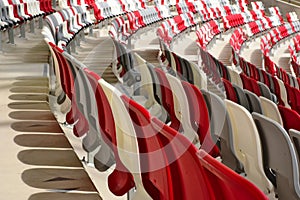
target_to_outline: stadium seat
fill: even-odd
[[[299,162],[292,141],[286,131],[276,122],[264,116],[259,114],[253,113],[253,118],[257,127],[262,145],[263,162],[264,162],[266,173],[268,172],[269,176],[273,175],[274,181],[276,185],[275,193],[278,195],[278,199],[300,199],[299,171]]]
[[[225,100],[225,105],[228,112],[232,128],[234,152],[236,156],[243,165],[246,175],[248,180],[252,181],[256,185],[266,194],[273,191],[273,186],[266,176],[264,172],[262,153],[262,147],[258,132],[256,128],[255,124],[250,113],[243,107],[229,100]]]

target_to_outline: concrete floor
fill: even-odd
[[[4,51],[0,53],[0,94],[1,96],[0,107],[1,118],[0,123],[0,138],[1,142],[0,151],[1,162],[0,171],[0,189],[1,199],[19,200],[28,199],[32,200],[61,199],[74,199],[101,200],[99,190],[91,180],[90,176],[85,168],[85,164],[82,163],[66,135],[50,110],[49,99],[49,88],[47,75],[48,75],[49,68],[47,64],[49,56],[47,46],[43,41],[40,33],[28,34],[26,39],[16,38],[15,45],[4,44]],[[104,179],[101,186],[103,186]]]

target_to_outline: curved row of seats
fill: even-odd
[[[47,26],[44,26],[43,31],[48,33],[47,34],[47,35],[52,37],[55,42],[53,42],[61,48],[68,48],[70,43],[77,35],[81,35],[79,33],[86,28],[91,26],[94,22],[92,20],[87,18],[87,16],[88,16],[84,10],[81,6],[72,7],[68,7],[47,16],[45,19]]]
[[[233,50],[234,65],[238,65],[239,58],[237,57],[240,53],[240,51],[244,43],[251,38],[255,38],[258,37],[265,32],[269,30],[282,24],[282,22],[281,18],[276,15],[267,16],[264,14],[257,19],[257,20],[246,23],[244,27],[240,27],[235,29],[230,39],[230,44]]]
[[[261,185],[261,188],[264,188],[264,192],[265,190],[266,192],[272,190],[272,186],[270,186],[270,182],[269,184],[267,180],[266,185],[267,186],[263,186]],[[247,171],[247,173],[251,174],[254,176],[256,176],[253,174],[257,173],[257,170],[255,173],[255,169],[254,171],[252,171],[248,168],[246,169],[251,171]],[[263,183],[257,180],[256,181],[254,177],[251,177],[253,178],[252,180],[258,184],[263,184]],[[177,125],[174,125],[175,127],[178,126],[178,125],[178,121],[177,123],[175,119],[175,122],[173,121],[171,121],[175,123],[170,123],[172,124],[170,125],[175,124],[177,124]],[[165,81],[163,84],[169,86],[167,87],[172,87],[172,85],[171,84],[167,84]],[[178,87],[176,90],[172,90],[175,91],[180,91],[180,90]],[[147,91],[147,95],[148,94],[153,94],[153,92],[149,92],[149,93]],[[182,104],[184,104],[184,102],[187,102],[183,100],[182,99]],[[149,82],[153,83],[155,79],[154,77],[154,80],[153,80]],[[141,77],[141,81],[142,80],[145,78]],[[178,96],[184,96],[180,94],[179,94]],[[153,96],[155,97],[155,93]],[[169,111],[169,112],[173,113],[170,111]],[[179,65],[182,66],[184,65]],[[145,68],[147,67],[142,67]],[[173,84],[175,85],[174,82]],[[144,85],[146,84],[141,84]],[[169,79],[171,79],[170,77]],[[170,82],[172,82],[171,80]],[[160,84],[162,84],[161,82]],[[175,87],[174,85],[173,87]],[[153,97],[152,99],[154,99]]]
[[[166,44],[169,46],[172,44],[172,40],[182,33],[184,31],[189,30],[193,27],[200,23],[199,18],[197,18],[197,16],[190,12],[191,13],[185,13],[180,15],[174,16],[175,17],[169,19],[162,22],[160,26],[157,30],[157,34],[160,40],[161,40]]]
[[[215,95],[200,90],[187,82],[183,82],[159,69],[153,67],[141,58],[141,70],[148,69],[148,75],[144,76],[141,71],[141,81],[148,79],[151,86],[141,90],[148,91],[151,87],[153,92],[151,96],[168,114],[169,119],[162,122],[151,116],[147,110],[121,93],[98,76],[84,67],[71,56],[55,45],[51,41],[47,41],[57,64],[56,69],[61,76],[62,87],[71,103],[71,109],[66,118],[69,123],[74,123],[74,135],[83,136],[83,146],[89,152],[96,151],[95,160],[95,165],[100,171],[108,168],[115,161],[117,167],[109,177],[108,182],[111,191],[117,195],[122,195],[135,185],[136,189],[135,195],[137,199],[191,199],[195,198],[214,199],[225,198],[266,199],[263,193],[243,178],[216,161],[201,150],[198,158],[196,146],[200,139],[201,147],[216,157],[218,154],[217,146],[212,145],[211,140],[220,144],[222,162],[227,162],[234,170],[246,173],[247,177],[266,193],[273,192],[273,186],[280,199],[299,198],[296,178],[299,174],[295,148],[292,143],[287,133],[271,121],[257,114],[253,114],[253,118],[245,108],[226,100],[225,103]],[[262,157],[262,149],[267,148],[268,139],[259,141],[264,132],[265,123],[276,127],[276,133],[283,135],[285,140],[280,140],[284,147],[282,155],[290,155],[291,163],[284,168],[277,165],[278,162],[270,162],[267,166],[280,175],[275,177],[273,173],[265,174],[263,163],[267,163],[266,156]],[[174,54],[170,61],[173,70],[180,73],[175,76],[186,77],[189,82],[194,81],[185,60]],[[156,160],[163,160],[165,165],[161,165]],[[195,111],[198,106],[199,110],[199,117]],[[220,121],[225,122],[220,128]],[[170,122],[168,127],[163,122]],[[153,106],[151,112],[156,113]],[[215,109],[217,105],[222,109]],[[178,132],[183,132],[184,137]],[[207,129],[211,126],[211,132]],[[99,152],[96,147],[100,147]],[[144,86],[148,84],[140,84]]]
[[[157,8],[159,7],[152,7],[141,10],[137,10],[132,12],[129,12],[124,16],[117,17],[111,21],[111,26],[109,31],[110,37],[120,43],[124,44],[128,44],[128,40],[132,34],[134,34],[139,30],[144,27],[149,26],[152,24],[157,22],[168,18],[172,16],[168,8],[164,6],[164,7]]]
[[[210,134],[206,131],[209,126],[208,110],[203,109],[210,105],[210,110],[214,110],[214,104],[209,104],[212,94],[207,93],[207,98],[201,94],[200,90],[187,82],[183,82],[159,69],[154,69],[157,78],[160,82],[160,102],[168,112],[172,121],[169,127],[155,117],[151,116],[147,110],[106,82],[97,75],[89,70],[70,55],[54,44],[54,40],[46,39],[52,53],[57,73],[60,77],[61,88],[71,102],[70,110],[66,116],[67,123],[74,123],[74,134],[83,137],[83,146],[86,151],[91,152],[96,151],[94,156],[96,168],[103,171],[116,162],[116,168],[108,179],[108,184],[112,192],[117,195],[122,195],[135,185],[136,189],[135,199],[193,199],[197,198],[212,199],[224,198],[229,199],[241,198],[246,199],[266,199],[265,195],[252,184],[223,165],[208,155],[202,150],[198,151],[191,142],[197,143],[197,139],[202,143],[201,147],[216,157],[217,150],[210,141]],[[188,106],[191,111],[198,107],[200,111],[198,116],[193,112],[190,112],[191,122],[181,115],[188,116],[185,110],[174,110],[177,106],[170,107],[171,102],[170,87],[179,93],[174,98],[184,97],[183,93],[187,94]],[[248,176],[264,191],[272,190],[272,186],[266,188],[262,182],[255,180],[255,171],[249,170]],[[197,132],[195,136],[188,131],[182,135],[173,128],[179,131],[184,128]],[[215,123],[215,133],[220,135],[217,119]],[[226,141],[221,141],[222,144],[230,146]],[[186,69],[181,69],[184,75]],[[220,104],[219,98],[214,96]],[[250,169],[245,164],[245,169]],[[181,105],[181,109],[187,108]],[[216,119],[220,115],[215,114]],[[194,102],[195,98],[199,101]],[[188,140],[183,135],[187,136]]]
[[[117,92],[114,88],[88,69],[84,68],[73,58],[53,43],[48,41],[50,48],[54,54],[52,55],[57,61],[59,73],[63,79],[63,87],[67,95],[72,101],[72,114],[69,122],[76,121],[72,117],[78,118],[78,122],[75,125],[76,135],[81,136],[88,131],[87,135],[84,139],[85,143],[85,149],[92,150],[93,146],[89,142],[95,143],[97,138],[89,135],[93,135],[92,127],[84,123],[83,116],[89,119],[96,116],[87,116],[93,115],[90,109],[84,108],[83,103],[91,97],[88,93],[81,93],[88,90],[80,89],[80,87],[86,88],[87,84],[93,85],[95,98],[97,104],[98,115],[105,113],[105,118],[109,124],[102,126],[98,133],[98,137],[104,130],[103,140],[112,146],[115,158],[118,166],[109,178],[108,183],[111,189],[115,194],[120,195],[128,191],[133,185],[133,180],[137,190],[135,194],[138,199],[154,198],[163,199],[191,199],[200,197],[207,198],[217,198],[218,192],[212,192],[217,183],[221,189],[226,184],[225,180],[218,184],[218,176],[223,173],[222,177],[229,181],[229,185],[244,185],[243,190],[239,190],[240,195],[253,199],[265,199],[264,195],[251,184],[232,172],[227,170],[215,160],[211,159],[207,154],[201,151],[199,158],[196,149],[180,134],[164,125],[158,120],[150,117],[146,110],[125,96]],[[161,149],[162,144],[168,145],[167,149],[159,154],[147,154],[140,158],[136,157],[131,159],[123,153],[130,152],[139,156],[141,152],[151,152],[157,149]],[[153,172],[150,167],[155,165],[156,161],[160,160],[159,164],[162,159],[167,163],[173,164],[160,167]],[[129,137],[138,130],[140,134],[155,133],[155,135],[144,137],[138,137],[137,141],[134,137]],[[236,188],[234,187],[225,190],[229,198],[234,196]],[[114,136],[111,131],[114,129],[113,122],[115,122],[117,128]],[[97,166],[102,169],[101,163],[104,161],[100,159]],[[102,124],[104,119],[102,116],[98,122]],[[212,167],[215,168],[212,175],[210,172]],[[230,182],[229,176],[235,180]],[[130,126],[132,119],[135,123]],[[100,108],[107,110],[105,111],[98,110]],[[124,124],[124,119],[129,121]],[[142,127],[148,128],[143,131]],[[89,131],[83,128],[88,127]],[[163,159],[164,154],[167,160]],[[109,104],[105,106],[105,101]],[[109,116],[113,117],[109,121]],[[186,175],[187,171],[191,175]],[[139,162],[140,166],[136,167]],[[200,187],[202,192],[199,192]]]
[[[25,29],[25,25],[30,21],[30,31],[34,33],[35,23],[35,19],[40,18],[48,14],[55,12],[51,4],[51,0],[43,0],[39,1],[33,0],[4,0],[0,2],[0,34],[7,31],[9,42],[14,45],[14,30],[16,27],[20,27],[20,31],[21,37],[25,37],[26,30]],[[0,46],[0,50],[2,50],[2,38],[1,36]]]
[[[206,50],[206,48],[211,41],[212,41],[215,36],[221,33],[221,31],[220,24],[215,20],[211,20],[211,21],[204,23],[196,32],[197,38],[197,43],[202,49]]]
[[[270,115],[270,108],[268,107],[264,109],[265,115],[272,118],[276,120],[285,127],[286,131],[283,131],[280,127],[275,124],[278,130],[280,129],[281,134],[287,135],[286,133],[291,129],[295,129],[299,130],[298,123],[300,119],[298,114],[295,112],[297,109],[296,105],[293,108],[293,110],[279,105],[278,108],[275,103],[270,100],[272,97],[270,92],[266,86],[259,88],[256,81],[255,82],[250,80],[244,74],[242,80],[244,87],[245,85],[247,89],[257,93],[252,93],[247,91],[243,92],[244,93],[239,92],[239,98],[236,91],[242,91],[239,89],[233,89],[232,87],[229,89],[230,82],[223,79],[223,83],[224,83],[227,94],[231,91],[231,95],[227,95],[234,101],[241,104],[248,105],[249,112],[257,112],[263,113],[260,103],[259,98],[256,98],[258,93],[262,93],[263,91],[267,93],[269,97],[269,100],[264,97],[260,97],[264,102],[268,102],[272,107],[275,111],[276,115],[272,113]],[[290,95],[294,94],[294,96],[290,96],[289,104],[294,104],[290,102],[293,100],[295,105],[297,101],[295,94],[299,93],[299,89],[293,88],[293,92],[290,93]],[[285,92],[285,87],[289,87],[285,85],[279,80],[273,80],[281,91]],[[298,199],[299,197],[298,193],[297,183],[294,189],[295,189],[294,193],[295,197],[293,198]],[[294,86],[298,85],[297,81],[293,80]],[[290,179],[297,180],[292,174]],[[280,198],[284,199],[283,194],[279,194]],[[276,92],[279,97],[281,92]],[[291,145],[291,140],[290,142],[286,145]],[[297,144],[292,148],[297,148]],[[266,117],[260,116],[261,119]],[[264,121],[264,118],[259,120]],[[295,167],[293,165],[290,169]],[[259,131],[263,133],[263,130]],[[290,196],[285,198],[291,198]],[[275,78],[270,75],[273,79]],[[254,85],[251,83],[256,83]],[[285,93],[285,98],[287,95]],[[279,186],[283,187],[284,185]],[[244,97],[240,97],[241,95]],[[295,150],[293,153],[295,154]],[[292,158],[295,159],[295,157]]]
[[[189,12],[198,13],[200,16],[202,22],[204,22],[208,21],[212,19],[218,19],[224,16],[238,13],[246,8],[247,2],[241,3],[237,2],[236,4],[230,4],[228,0],[227,0],[215,2],[209,1],[183,1],[177,4],[176,6],[178,14],[181,14]]]
[[[130,1],[122,0],[102,1],[96,0],[92,5],[94,11],[95,19],[96,19],[98,23],[108,18],[112,18],[123,14],[145,8],[145,1],[141,0],[136,0]]]
[[[276,122],[268,119],[262,115],[257,114],[253,114],[260,135],[260,138],[264,143],[269,142],[267,137],[262,140],[263,134],[267,134],[266,131],[271,132],[273,131],[269,127],[276,129],[276,134],[281,134],[286,139],[282,140],[278,139],[279,143],[284,141],[288,150],[286,151],[291,157],[293,163],[296,159],[297,165],[293,164],[289,166],[289,170],[285,170],[280,166],[278,165],[277,171],[286,175],[291,171],[294,172],[289,174],[292,183],[289,189],[285,188],[287,183],[280,183],[275,190],[280,199],[291,198],[298,199],[299,195],[298,178],[294,177],[294,175],[299,173],[297,169],[299,162],[297,159],[298,156],[295,150],[297,147],[297,143],[295,143],[291,140],[298,141],[294,137],[292,129],[300,130],[296,121],[300,120],[298,112],[296,114],[297,106],[297,95],[299,92],[297,85],[299,85],[298,80],[294,77],[288,76],[285,71],[286,79],[289,79],[288,85],[270,74],[267,76],[273,79],[275,85],[273,87],[268,78],[264,78],[267,84],[268,82],[271,89],[272,87],[276,95],[285,99],[285,104],[287,107],[279,105],[278,107],[273,101],[272,95],[266,86],[260,85],[262,84],[257,85],[257,81],[249,79],[245,75],[241,75],[243,85],[246,86],[245,91],[243,91],[237,86],[232,87],[231,83],[229,81],[222,79],[227,93],[227,97],[236,102],[241,104],[251,112],[255,112],[260,113],[276,121]],[[271,145],[262,147],[263,150],[270,151],[271,147],[275,148],[272,143]],[[266,160],[267,167],[274,166],[275,160],[271,162]],[[269,99],[263,97],[257,98],[257,96],[262,94],[265,91]],[[271,152],[269,155],[272,159],[276,158],[276,153]],[[263,109],[262,108],[261,104],[266,104],[266,101],[269,106]],[[264,74],[267,75],[263,70],[263,73],[255,73],[258,77]],[[291,85],[295,86],[291,90],[285,89]],[[291,191],[283,194],[283,188]],[[288,104],[293,105],[292,109],[287,108]],[[274,174],[272,179],[271,177],[270,179],[274,185]],[[240,132],[246,132],[242,130],[246,126],[242,126]],[[278,75],[281,80],[283,75]],[[281,124],[286,130],[282,130]],[[253,121],[252,117],[247,120]],[[246,63],[243,60],[241,65]],[[281,74],[284,74],[284,71],[280,71]],[[247,67],[248,71],[252,67]],[[256,70],[256,66],[252,73]],[[248,90],[252,90],[252,92],[246,91]],[[243,116],[241,114],[235,116]],[[296,138],[299,137],[296,133]],[[275,123],[278,121],[279,125]],[[290,135],[287,134],[291,131]],[[281,181],[277,182],[277,184]]]
[[[294,21],[290,23],[286,23],[280,26],[275,29],[273,29],[261,38],[261,50],[264,56],[264,65],[266,68],[266,70],[272,74],[276,74],[276,70],[275,63],[270,60],[270,56],[271,50],[279,41],[291,36],[296,33],[300,31],[299,21]]]
[[[279,104],[288,106],[292,105],[291,108],[297,110],[297,108],[293,102],[296,100],[293,95],[293,91],[297,91],[297,88],[299,88],[299,81],[293,76],[287,73],[283,69],[276,66],[277,73],[277,77],[283,81],[283,84],[278,85],[285,85],[285,87],[281,87],[281,89],[277,89],[270,84],[271,80],[266,77],[268,76],[262,76],[267,73],[262,70],[258,69],[252,64],[248,62],[244,59],[238,55],[242,45],[247,39],[245,32],[243,29],[240,28],[235,30],[234,34],[232,35],[230,43],[234,51],[234,54],[237,61],[233,63],[237,66],[238,62],[241,68],[246,75],[258,81],[265,83],[278,98]],[[264,27],[261,31],[265,31]],[[268,77],[272,76],[271,73]],[[275,82],[277,82],[276,80],[275,78]]]
[[[296,77],[299,77],[300,73],[300,63],[298,55],[300,48],[299,43],[300,45],[299,39],[300,41],[300,34],[297,34],[291,41],[289,47],[287,48],[289,48],[291,60],[290,61],[291,68],[294,70],[292,71]]]

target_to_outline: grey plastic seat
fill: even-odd
[[[295,148],[298,158],[299,161],[300,155],[300,131],[294,129],[290,129],[289,132],[289,134]]]
[[[245,94],[243,89],[239,86],[234,84],[231,85],[233,86],[235,91],[238,98],[238,100],[239,104],[246,108],[248,110],[250,110],[250,106],[247,98]]]
[[[261,82],[257,82],[260,89],[261,95],[270,100],[272,100],[272,95],[270,89],[265,84]]]
[[[207,107],[209,111],[210,117],[210,122],[211,134],[214,141],[220,148],[222,162],[227,166],[233,170],[237,172],[242,172],[242,166],[236,157],[233,152],[233,145],[232,130],[229,117],[227,112],[223,101],[220,97],[213,93],[205,90],[201,90],[202,93],[206,102]]]
[[[250,113],[255,112],[262,114],[262,109],[259,97],[255,94],[247,90],[244,90],[246,96],[249,104],[250,106]]]
[[[293,200],[300,199],[299,171],[297,155],[293,144],[287,132],[277,122],[257,113],[252,114],[257,127],[262,145],[262,150],[265,169],[266,168],[270,169],[275,174],[277,175],[273,177],[276,178],[276,191],[279,200]]]

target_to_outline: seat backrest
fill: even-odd
[[[213,187],[216,199],[226,199],[237,200],[241,199],[246,200],[259,200],[268,199],[266,195],[252,183],[225,166],[202,150],[200,150],[199,154],[199,158],[204,171],[205,171],[206,179]]]
[[[223,83],[226,93],[226,98],[236,103],[238,103],[238,98],[236,93],[231,83],[227,80],[223,78],[222,79]]]
[[[270,79],[269,77],[270,83],[273,83],[273,90],[272,87],[270,87],[271,91],[276,95],[279,105],[285,105],[285,103],[281,96],[281,91],[279,82],[277,78],[269,74],[267,75],[272,77]]]
[[[250,110],[249,110],[252,114],[252,112],[256,112],[261,114],[262,112],[261,104],[260,101],[259,97],[255,94],[247,90],[244,90],[246,96],[249,104],[250,106]]]
[[[291,107],[291,109],[292,109],[298,112],[299,114],[300,112],[300,101],[299,103],[300,97],[300,93],[299,89],[298,89],[287,84],[285,84],[285,87],[287,92],[288,102]]]
[[[155,105],[156,101],[154,94],[154,89],[153,84],[155,84],[155,79],[154,81],[149,70],[148,69],[146,61],[142,58],[136,53],[134,53],[134,56],[137,63],[135,67],[140,73],[141,75],[141,80],[139,89],[139,93],[140,95],[144,95],[147,99],[147,103],[146,101],[145,106],[148,110],[154,103]]]
[[[188,98],[185,93],[185,91],[179,79],[169,74],[166,74],[166,77],[170,85],[172,92],[174,103],[174,109],[176,116],[176,117],[180,122],[182,126],[183,133],[193,144],[198,145],[199,145],[199,138],[197,132],[197,130],[194,130],[191,123],[191,115],[194,110],[190,110]]]
[[[280,88],[280,95],[283,102],[285,106],[286,107],[290,108],[290,105],[288,104],[287,93],[285,86],[282,80],[281,80],[277,78],[278,83]]]
[[[250,110],[250,106],[248,100],[244,91],[240,86],[233,84],[232,85],[237,95],[238,99],[238,103],[244,107],[248,110]]]
[[[71,108],[67,115],[66,116],[66,122],[70,124],[75,123],[78,119],[78,121],[74,126],[73,131],[76,136],[81,136],[85,135],[88,130],[88,123],[82,112],[80,112],[80,111],[77,104],[76,98],[72,98],[76,95],[74,87],[74,75],[70,66],[70,64],[62,54],[63,50],[51,43],[50,44],[56,56],[58,61],[58,65],[60,68],[59,70],[61,79],[62,87],[64,91],[67,95],[68,97],[71,101]]]
[[[60,73],[58,59],[56,56],[55,52],[54,51],[50,45],[50,41],[53,44],[54,41],[47,38],[44,38],[44,39],[48,46],[51,54],[52,59],[53,63],[52,61],[52,67],[54,68],[53,70],[55,74],[55,84],[56,90],[62,90],[61,76]],[[44,28],[43,26],[43,29],[42,34],[44,30],[45,31],[47,32],[50,31],[47,27],[46,25]],[[50,78],[52,78],[51,76]]]
[[[201,149],[203,149],[208,152],[208,153],[214,157],[218,157],[220,153],[215,141],[213,141],[210,131],[210,123],[208,110],[206,105],[205,100],[200,90],[195,86],[187,82],[183,81],[182,80],[182,85],[186,95],[190,112],[190,123],[192,126],[194,130],[198,135],[200,141],[201,147]]]
[[[251,78],[248,79],[250,80],[253,92],[254,93],[258,96],[261,96],[261,93],[260,88],[257,81],[255,79]]]
[[[253,88],[251,82],[251,80],[246,74],[242,73],[241,72],[240,76],[243,83],[243,88],[248,90],[252,92],[253,92]]]
[[[233,170],[237,171],[241,171],[241,166],[239,162],[234,153],[233,140],[231,125],[229,120],[230,120],[223,101],[220,97],[213,93],[207,91],[201,90],[207,106],[210,111],[210,129],[213,140],[216,144],[220,146],[220,152],[222,160],[224,164]]]
[[[262,108],[262,114],[271,119],[275,121],[281,125],[283,125],[283,122],[280,113],[276,104],[272,101],[262,96],[259,96]]]
[[[93,88],[92,88],[84,70],[86,67],[75,59],[68,53],[64,52],[62,54],[68,62],[73,74],[74,78],[74,88],[76,100],[77,105],[79,110],[84,116],[88,123],[89,129],[88,133],[86,135],[83,139],[83,146],[86,151],[90,152],[96,149],[100,144],[101,138],[99,134],[99,125],[98,120],[99,122],[98,116],[95,96]]]
[[[184,136],[164,124],[156,118],[152,118],[145,109],[133,101],[123,96],[123,102],[129,106],[129,113],[130,113],[136,128],[140,134],[138,139],[139,145],[139,150],[143,152],[143,159],[139,159],[144,162],[142,165],[146,171],[142,171],[143,184],[147,191],[153,199],[172,199],[176,200],[187,199],[214,199],[214,195],[211,191],[211,188],[205,184],[205,180],[201,168],[200,162],[197,156],[197,148],[189,142]],[[162,156],[165,157],[164,162]]]
[[[237,85],[242,88],[243,86],[243,85],[240,75],[236,71],[229,69],[228,71],[230,75],[231,79],[231,83]]]
[[[202,70],[200,70],[199,66],[193,62],[188,62],[191,64],[189,65],[193,73],[193,75],[194,85],[200,89],[207,89],[207,85],[206,76]]]
[[[297,112],[293,110],[280,105],[278,105],[278,108],[282,118],[283,124],[284,127],[286,131],[290,131],[288,130],[293,129],[300,131],[300,116]]]
[[[298,161],[300,157],[300,131],[294,129],[290,129],[288,132],[291,139],[295,148],[296,153],[298,157]]]
[[[229,100],[225,100],[225,105],[228,112],[232,128],[234,152],[236,156],[243,165],[246,174],[248,179],[254,183],[262,190],[266,193],[272,191],[273,187],[271,183],[266,176],[264,172],[262,156],[262,150],[259,135],[254,122],[250,113],[243,107]]]
[[[137,138],[137,136],[127,108],[124,105],[122,99],[122,94],[114,87],[102,79],[100,79],[99,82],[107,98],[112,111],[113,118],[115,123],[116,137],[116,145],[115,158],[118,154],[121,163],[123,164],[125,168],[117,170],[115,174],[117,177],[120,173],[124,173],[126,176],[126,180],[130,179],[126,172],[132,174],[137,191],[141,198],[146,199],[151,199],[147,192],[145,190],[142,183],[140,159]],[[118,188],[118,181],[115,186],[118,189],[117,192],[121,191],[126,193],[131,189],[132,185],[128,184],[121,185],[125,188]],[[118,180],[123,184],[122,176],[120,175],[121,180]],[[110,188],[114,186],[111,185]]]
[[[186,78],[189,83],[194,84],[195,84],[194,80],[195,82],[194,77],[193,70],[192,70],[190,62],[184,58],[181,58],[181,62],[184,64],[184,68],[186,69],[187,76]]]
[[[99,84],[100,76],[86,68],[85,67],[84,72],[90,84],[90,90],[93,91],[95,101],[92,106],[97,111],[90,114],[92,119],[96,121],[93,123],[98,123],[99,131],[96,135],[92,135],[88,138],[84,138],[82,142],[85,147],[85,143],[96,143],[98,137],[99,146],[101,146],[99,151],[95,154],[94,159],[94,164],[96,168],[100,171],[106,171],[117,159],[117,169],[120,169],[119,164],[120,166],[118,155],[116,155],[116,159],[114,156],[116,141],[115,125],[111,109],[103,90]],[[98,116],[93,116],[96,114]]]
[[[160,102],[167,112],[169,116],[169,121],[171,122],[170,127],[171,127],[180,132],[181,131],[180,128],[182,128],[180,122],[176,116],[174,105],[174,101],[172,92],[171,87],[165,73],[162,69],[156,68],[153,70],[155,71],[159,81],[160,85],[161,93],[161,97]]]
[[[285,130],[276,122],[262,115],[255,113],[252,114],[258,130],[262,144],[262,149],[265,167],[272,170],[275,175],[276,173],[276,185],[277,183],[276,192],[278,195],[279,199],[300,199],[299,171],[298,164],[298,159],[296,154],[295,149],[289,136]]]
[[[260,89],[261,95],[266,98],[270,100],[272,100],[272,95],[270,90],[267,86],[267,85],[261,82],[257,82]]]

